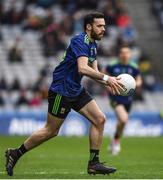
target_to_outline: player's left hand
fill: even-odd
[[[109,91],[110,92],[114,95],[120,95],[121,93],[120,92],[124,90],[123,85],[119,82],[120,78],[114,77],[109,77],[108,87],[107,87]]]

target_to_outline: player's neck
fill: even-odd
[[[128,65],[129,63],[130,62],[121,61],[120,59],[120,64],[124,65]]]
[[[90,42],[94,42],[95,41],[92,37],[91,39],[91,36],[89,31],[85,31],[86,34],[88,35]]]

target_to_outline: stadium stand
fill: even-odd
[[[104,68],[109,61],[116,58],[119,46],[126,44],[130,46],[132,50],[132,59],[139,64],[144,80],[144,86],[142,92],[138,94],[137,98],[138,102],[135,103],[133,111],[154,110],[163,106],[162,92],[152,92],[158,90],[160,86],[152,72],[153,71],[150,59],[146,53],[137,45],[138,37],[137,31],[133,25],[131,17],[128,12],[124,2],[120,0],[103,0],[99,1],[93,0],[78,0],[74,1],[62,0],[40,0],[36,1],[32,0],[19,0],[15,1],[11,0],[2,0],[0,3],[0,106],[3,108],[42,108],[47,108],[47,103],[46,99],[48,86],[51,81],[51,74],[54,68],[59,62],[59,60],[65,49],[71,36],[81,31],[82,31],[82,17],[92,9],[101,11],[105,14],[107,25],[105,38],[99,43],[99,61],[101,68]],[[96,96],[97,100],[100,104],[106,104],[101,109],[106,109],[109,105],[107,101],[105,90],[99,85],[85,78],[83,82],[91,93]],[[158,99],[159,101],[153,102],[153,98]],[[145,94],[142,99],[141,93]]]
[[[125,0],[126,5],[128,9],[129,13],[132,18],[133,23],[139,35],[138,41],[137,42],[141,48],[146,53],[147,53],[151,60],[151,64],[154,68],[153,73],[157,78],[157,80],[163,81],[162,61],[163,53],[162,49],[163,45],[163,35],[162,31],[158,25],[157,19],[155,18],[151,12],[151,8],[153,0],[139,0],[135,1]]]

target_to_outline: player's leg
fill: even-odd
[[[123,133],[124,128],[126,124],[128,121],[128,116],[129,116],[127,111],[126,110],[124,105],[120,104],[121,105],[117,105],[115,108],[115,112],[117,117],[118,122],[117,120],[117,124],[115,133],[114,138],[115,140],[119,141]]]
[[[56,93],[50,91],[49,93],[48,100],[49,103],[48,108],[48,112],[47,121],[44,127],[31,135],[19,148],[15,149],[8,149],[6,152],[6,170],[8,174],[8,175],[12,176],[13,174],[13,169],[18,159],[24,154],[28,151],[34,148],[51,138],[56,136],[64,120],[68,114],[71,108],[69,102],[67,102],[67,99]]]
[[[57,136],[59,130],[64,120],[51,115],[52,114],[48,113],[48,116],[46,124],[44,127],[36,132],[33,133],[20,147],[15,149],[8,149],[6,152],[6,170],[8,175],[11,176],[13,175],[13,169],[16,163],[20,157],[28,151],[34,148],[51,138]]]
[[[121,138],[126,124],[128,120],[128,113],[125,107],[126,106],[122,104],[118,104],[115,106],[115,110],[116,116],[118,121],[117,122],[115,133],[112,141],[110,147],[110,149],[113,155],[117,155],[121,150],[120,142],[120,138]]]
[[[102,174],[106,174],[111,173],[116,171],[116,169],[114,168],[105,167],[104,165],[99,162],[99,151],[101,146],[103,134],[104,125],[105,121],[105,116],[100,109],[96,103],[89,94],[85,91],[84,90],[73,105],[73,109],[81,114],[87,118],[91,123],[90,131],[89,135],[90,145],[90,159],[88,165],[88,173],[92,173],[95,174],[99,173]]]
[[[103,134],[104,125],[105,121],[105,116],[99,108],[95,101],[96,100],[92,100],[79,111],[79,113],[85,116],[91,123],[89,135],[90,143],[90,148],[95,150],[99,150],[101,146]]]
[[[65,120],[54,116],[49,113],[48,112],[48,116],[47,121],[44,127],[36,132],[33,133],[24,143],[24,145],[25,149],[29,151],[30,150],[36,147],[46,141],[58,135],[59,130],[61,126],[64,121]]]
[[[80,109],[79,113],[85,116],[91,123],[89,136],[90,144],[90,157],[88,165],[88,173],[91,174],[107,174],[112,173],[116,171],[116,169],[112,167],[107,167],[103,165],[103,164],[99,162],[99,153],[102,141],[103,136],[103,132],[105,120],[105,116],[100,109],[96,103],[95,100],[92,100],[81,109]]]

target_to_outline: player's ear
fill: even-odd
[[[90,30],[91,30],[92,27],[91,24],[87,24],[87,29]]]

